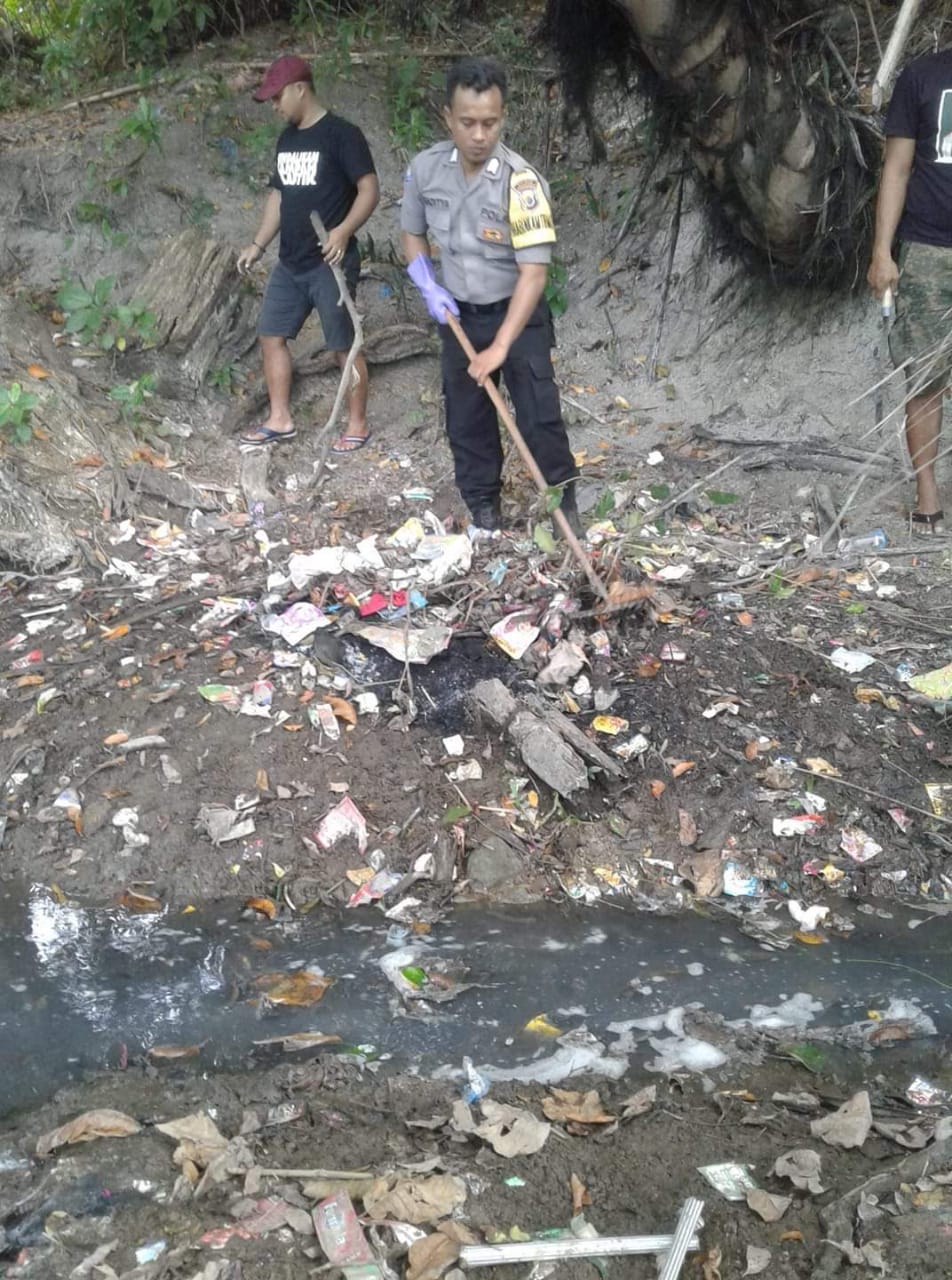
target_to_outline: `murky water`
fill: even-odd
[[[465,961],[476,986],[451,1002],[431,1006],[432,1017],[411,1016],[379,965],[391,949],[387,921],[371,909],[316,913],[288,924],[241,920],[238,906],[187,915],[131,915],[115,909],[87,910],[53,903],[46,890],[0,898],[0,1114],[41,1101],[59,1085],[91,1069],[116,1065],[123,1044],[132,1058],[154,1045],[202,1043],[201,1067],[246,1062],[256,1040],[296,1030],[338,1034],[346,1045],[372,1045],[404,1068],[430,1072],[459,1063],[464,1054],[498,1069],[558,1075],[558,1066],[599,1052],[582,1036],[567,1045],[523,1031],[528,1020],[543,1012],[563,1032],[584,1028],[608,1049],[602,1064],[609,1072],[690,1056],[670,1009],[695,1003],[732,1019],[772,1019],[791,1024],[790,1038],[808,1038],[818,1027],[845,1026],[899,1001],[917,1006],[941,1036],[952,1032],[952,953],[945,919],[894,912],[890,919],[859,913],[850,938],[773,952],[737,932],[731,920],[690,916],[662,918],[604,907],[460,908],[427,940],[432,955]],[[256,975],[303,966],[336,978],[322,1003],[309,1008],[263,1011],[253,986]],[[624,1034],[624,1023],[654,1017],[659,1023]]]

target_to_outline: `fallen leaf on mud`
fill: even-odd
[[[573,1216],[578,1216],[586,1206],[591,1206],[592,1202],[591,1198],[585,1186],[577,1175],[573,1172],[570,1179],[570,1185],[572,1197],[573,1212]]]
[[[440,1224],[436,1231],[420,1240],[414,1241],[409,1250],[406,1280],[437,1280],[458,1258],[461,1245],[476,1243],[476,1237],[460,1222],[448,1221]]]
[[[173,1163],[183,1167],[188,1162],[199,1169],[203,1169],[209,1165],[214,1157],[224,1152],[229,1144],[210,1117],[203,1113],[193,1113],[175,1120],[155,1125],[157,1131],[173,1139],[179,1144],[173,1154]]]
[[[226,842],[243,838],[255,832],[255,823],[253,818],[241,814],[236,810],[221,804],[201,805],[195,820],[196,829],[205,833],[216,847]]]
[[[660,798],[666,789],[666,783],[658,779],[652,779],[649,785],[650,795],[656,799]]]
[[[654,594],[654,589],[647,585],[641,585],[615,580],[609,585],[608,592],[611,607],[616,609],[629,606],[648,598]]]
[[[584,1093],[553,1088],[550,1095],[544,1099],[542,1105],[544,1113],[549,1120],[560,1122],[570,1121],[580,1124],[593,1124],[598,1125],[611,1123],[616,1117],[605,1112],[597,1090],[591,1090]]]
[[[747,1246],[746,1255],[746,1269],[742,1276],[749,1277],[761,1274],[769,1267],[771,1260],[771,1250],[755,1246]]]
[[[747,1191],[746,1198],[748,1207],[756,1213],[765,1223],[772,1223],[778,1221],[784,1214],[792,1202],[792,1197],[774,1195],[759,1189]]]
[[[339,697],[329,696],[324,698],[324,702],[330,706],[335,716],[346,723],[353,726],[357,725],[357,712],[353,705],[345,699]]]
[[[42,1160],[60,1147],[107,1137],[126,1137],[140,1132],[141,1126],[131,1117],[121,1112],[109,1109],[94,1109],[78,1116],[39,1138],[36,1145],[36,1156]]]
[[[635,1118],[648,1112],[655,1103],[657,1095],[657,1086],[651,1085],[643,1088],[622,1103],[623,1110],[620,1117],[623,1121]]]
[[[148,1056],[152,1059],[158,1061],[173,1061],[193,1058],[199,1055],[203,1046],[202,1044],[184,1046],[174,1045],[154,1046],[149,1049]]]
[[[128,741],[130,735],[125,731],[117,731],[107,736],[103,741],[103,745],[108,746],[112,746],[119,745]]]
[[[341,1044],[341,1036],[316,1032],[298,1032],[280,1036],[271,1037],[253,1041],[256,1046],[264,1046],[279,1045],[287,1052],[300,1051],[329,1044]]]
[[[378,1179],[363,1197],[365,1211],[370,1218],[376,1221],[389,1219],[416,1225],[433,1222],[450,1216],[454,1210],[464,1204],[467,1196],[466,1186],[462,1179],[451,1175],[442,1174],[426,1178],[397,1180],[392,1186],[387,1178]]]
[[[814,1137],[819,1137],[829,1145],[843,1149],[858,1148],[862,1146],[869,1135],[872,1125],[872,1115],[869,1095],[868,1091],[863,1090],[858,1092],[832,1114],[811,1121],[811,1132]]]
[[[244,904],[244,909],[253,911],[265,916],[270,920],[274,920],[278,913],[278,909],[277,905],[271,898],[263,897],[253,897],[246,900]]]
[[[163,911],[163,904],[159,899],[147,894],[142,894],[126,888],[116,899],[116,905],[132,912],[145,913],[157,913]]]
[[[74,465],[78,467],[90,468],[104,466],[104,459],[101,455],[95,454],[86,454],[74,460]]]
[[[756,759],[760,750],[760,745],[758,740],[754,739],[747,742],[744,748],[744,755],[746,760],[751,761]]]
[[[799,1189],[808,1191],[814,1195],[823,1194],[824,1190],[820,1182],[820,1177],[822,1161],[820,1155],[810,1149],[801,1148],[791,1150],[777,1159],[773,1167],[774,1176],[790,1180]]]
[[[334,978],[307,970],[302,969],[290,974],[263,974],[256,979],[254,985],[263,992],[263,999],[272,1004],[293,1007],[308,1007],[319,1002],[334,983]]]
[[[679,842],[684,847],[688,847],[694,844],[698,837],[698,831],[697,826],[691,814],[687,810],[679,809],[678,813],[679,823]]]
[[[721,1280],[720,1266],[722,1258],[722,1252],[719,1246],[713,1246],[702,1259],[702,1272],[703,1280]]]
[[[880,689],[873,687],[861,687],[854,688],[854,697],[859,703],[868,705],[874,703],[883,705],[888,709],[897,712],[901,710],[900,700],[894,696],[888,696]]]
[[[681,864],[680,872],[693,883],[696,896],[701,898],[716,897],[722,892],[724,881],[724,863],[719,851],[693,852],[686,862]]]
[[[842,776],[839,770],[823,757],[811,757],[805,759],[804,764],[814,773],[818,775],[839,778]]]
[[[647,655],[641,659],[636,669],[636,674],[641,678],[653,678],[657,676],[662,668],[662,664],[660,659],[651,655]]]
[[[170,464],[170,459],[163,455],[158,454],[155,450],[146,445],[140,445],[131,452],[130,461],[140,461],[157,468],[166,469]]]
[[[32,363],[27,366],[27,372],[30,377],[39,380],[45,380],[51,376],[50,371],[38,363]]]
[[[119,1239],[105,1243],[96,1249],[69,1272],[69,1280],[83,1280],[97,1271],[102,1275],[111,1277],[116,1275],[115,1271],[110,1267],[101,1266],[109,1255],[119,1245]]]
[[[453,1106],[452,1125],[458,1132],[475,1135],[490,1144],[497,1153],[507,1158],[512,1158],[519,1155],[532,1155],[543,1148],[551,1130],[551,1125],[539,1120],[527,1110],[496,1102],[488,1097],[479,1102],[485,1120],[479,1123],[475,1121],[467,1103],[460,1098]]]
[[[672,774],[673,778],[678,778],[696,767],[696,762],[683,760],[672,762]]]
[[[108,641],[123,638],[130,633],[130,624],[123,623],[111,628],[107,628],[101,631],[101,639]]]

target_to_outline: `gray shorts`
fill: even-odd
[[[295,338],[311,311],[317,310],[327,348],[333,351],[345,351],[350,348],[354,335],[351,319],[340,299],[338,286],[330,267],[324,264],[304,273],[295,274],[278,261],[272,272],[266,287],[257,328],[258,337]],[[349,250],[345,255],[341,268],[353,299],[360,272],[360,260],[357,251]]]

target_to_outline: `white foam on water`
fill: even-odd
[[[815,1014],[823,1012],[824,1004],[807,993],[799,992],[788,998],[781,998],[779,1005],[771,1006],[756,1004],[749,1007],[749,1018],[735,1020],[728,1025],[737,1028],[751,1027],[768,1030],[790,1028],[802,1030],[815,1021]]]

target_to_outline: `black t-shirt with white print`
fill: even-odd
[[[376,171],[365,136],[358,127],[329,112],[314,124],[304,129],[290,124],[279,137],[276,148],[275,169],[268,185],[281,192],[280,261],[292,272],[301,273],[321,264],[323,259],[310,216],[316,210],[328,231],[340,224],[347,215],[356,197],[358,179]]]
[[[897,232],[898,239],[943,247],[952,247],[952,49],[918,58],[909,63],[898,79],[887,111],[885,130],[886,136],[916,139],[914,168],[909,180],[904,208]]]

